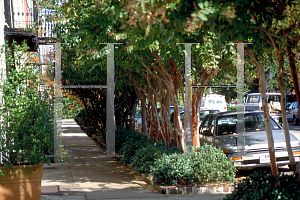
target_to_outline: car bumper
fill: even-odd
[[[238,169],[251,169],[255,168],[260,167],[270,166],[269,152],[263,152],[248,153],[242,154],[229,154],[227,155],[229,160],[233,162],[234,166]],[[277,151],[275,152],[276,162],[278,166],[289,164],[289,159],[287,151]],[[294,155],[295,162],[300,162],[300,154],[295,154],[297,155]],[[299,148],[291,150],[294,152],[300,152],[300,148]],[[240,157],[242,159],[234,160],[234,158],[238,158]]]

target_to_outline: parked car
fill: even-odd
[[[223,95],[214,94],[210,94],[203,97],[202,98],[200,110],[218,110],[222,112],[228,111],[227,110],[227,105],[225,100],[225,96]]]
[[[287,119],[290,123],[290,121],[294,122],[294,125],[298,125],[299,123],[299,115],[298,110],[299,112],[298,103],[297,101],[292,103],[291,104],[287,109]]]
[[[286,108],[288,108],[293,102],[297,101],[296,96],[295,94],[287,94],[286,97]]]
[[[238,169],[248,169],[266,166],[270,166],[268,143],[265,127],[264,116],[262,111],[242,112],[244,111],[232,111],[230,112],[226,112],[206,115],[199,128],[200,145],[203,145],[204,143],[213,144],[222,150]],[[277,165],[285,165],[289,163],[288,153],[286,149],[285,136],[283,130],[273,118],[271,118],[271,124],[274,141],[275,152]],[[299,162],[300,150],[300,143],[294,135],[290,134],[290,138],[292,149],[296,162]],[[237,135],[236,128],[237,123],[240,124],[244,123],[245,131],[241,136]],[[244,120],[237,121],[237,114],[244,114]],[[240,144],[245,144],[242,146],[237,146]]]
[[[261,94],[259,93],[249,93],[247,96],[245,105],[245,109],[246,111],[257,110],[262,110],[262,101]],[[267,98],[268,102],[268,104],[273,104],[271,105],[273,109],[281,110],[280,103],[280,93],[266,93]]]

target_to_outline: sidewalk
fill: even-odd
[[[135,174],[119,164],[111,158],[106,157],[105,151],[95,144],[79,127],[74,120],[64,120],[63,125],[63,138],[65,150],[68,152],[68,158],[63,162],[57,161],[49,166],[50,165],[44,164],[44,172],[42,182],[42,200],[91,200],[104,199],[117,200],[124,199],[182,199],[195,199],[212,200],[221,199],[227,195],[223,194],[171,195],[160,194],[155,192],[140,179],[137,179]]]

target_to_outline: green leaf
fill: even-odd
[[[208,19],[202,12],[201,13],[200,12],[198,16],[201,20],[205,21],[209,20]]]
[[[197,4],[199,5],[198,6],[202,9],[204,8],[204,4],[201,2]]]
[[[168,6],[170,6],[171,10],[175,10],[174,9],[176,5],[176,3],[172,3]]]
[[[208,1],[205,1],[204,4],[205,7],[208,7],[209,4]]]

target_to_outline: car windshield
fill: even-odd
[[[217,133],[218,135],[231,134],[236,134],[236,130],[237,116],[235,115],[231,115],[227,116],[221,116],[217,118]],[[246,114],[244,119],[245,125],[245,132],[262,131],[266,131],[265,126],[264,118],[262,114],[256,114],[252,113],[250,114]],[[272,130],[280,130],[280,128],[275,122],[272,118],[271,120],[271,124]]]
[[[258,103],[259,101],[259,97],[261,96],[257,95],[251,95],[247,97],[247,103]]]

